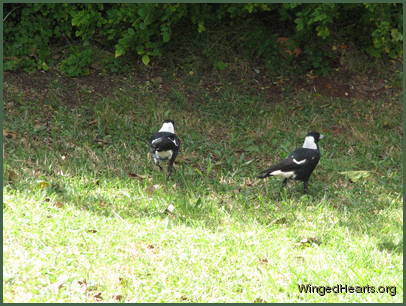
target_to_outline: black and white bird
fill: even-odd
[[[165,120],[162,125],[161,129],[151,137],[149,147],[150,145],[150,153],[155,164],[162,170],[163,170],[159,163],[162,161],[168,161],[168,176],[170,176],[172,172],[173,168],[173,164],[179,151],[180,147],[180,141],[175,132],[174,125],[174,121],[170,120]]]
[[[317,132],[310,132],[305,138],[304,145],[293,152],[285,159],[267,169],[260,174],[257,178],[265,178],[271,176],[280,176],[285,177],[281,186],[285,186],[289,179],[301,180],[304,184],[304,192],[307,193],[309,178],[318,163],[320,159],[320,152],[318,144],[318,141],[324,137],[323,135]]]

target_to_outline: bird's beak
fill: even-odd
[[[319,139],[323,139],[325,136],[322,134],[321,133]]]

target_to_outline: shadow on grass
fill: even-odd
[[[82,173],[81,180],[64,182],[63,178],[49,177],[50,184],[42,191],[44,197],[61,201],[104,217],[117,217],[135,221],[140,218],[167,218],[166,208],[170,205],[174,205],[174,224],[181,224],[189,226],[200,226],[215,232],[224,222],[225,218],[232,218],[238,223],[255,222],[272,230],[279,227],[294,226],[305,216],[316,215],[320,212],[333,214],[339,221],[339,226],[348,229],[352,232],[373,236],[380,240],[377,248],[393,253],[402,253],[403,241],[395,242],[390,236],[383,240],[381,230],[386,229],[388,225],[388,217],[382,213],[392,204],[375,199],[389,192],[382,186],[374,193],[359,187],[344,195],[337,195],[337,190],[314,177],[308,194],[304,195],[302,189],[304,184],[296,182],[283,189],[280,188],[280,180],[266,180],[252,186],[240,186],[241,179],[233,184],[220,184],[218,175],[214,171],[210,177],[196,173],[187,165],[178,166],[174,175],[168,179],[165,173],[157,171],[152,164],[147,166],[139,174],[146,179],[137,179],[122,175],[101,175],[97,177],[94,173]],[[37,183],[32,182],[13,186],[17,190],[30,192]],[[402,231],[402,223],[392,220],[391,228]]]

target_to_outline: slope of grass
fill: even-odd
[[[386,99],[371,101],[329,98],[306,92],[289,95],[281,102],[265,102],[261,94],[241,93],[237,87],[224,85],[217,93],[205,93],[195,81],[188,84],[189,90],[201,93],[198,101],[191,102],[181,88],[173,87],[165,98],[156,93],[153,87],[129,79],[127,85],[96,103],[67,105],[51,94],[45,100],[29,99],[11,88],[6,103],[4,180],[4,265],[3,290],[5,302],[278,302],[399,302],[403,301],[402,262],[403,238],[400,156],[400,106],[397,101]],[[302,183],[293,183],[280,192],[280,181],[275,178],[264,181],[255,180],[255,175],[302,143],[304,135],[313,129],[327,135],[321,142],[322,158],[310,181],[308,196],[302,194]],[[169,180],[147,160],[147,139],[167,117],[173,119],[182,142],[182,150],[175,166],[176,172]],[[396,286],[396,294],[384,293],[311,294],[299,293],[298,284],[311,284],[315,286]],[[351,180],[341,171],[367,170],[367,176]],[[175,207],[173,214],[163,213],[170,203]]]

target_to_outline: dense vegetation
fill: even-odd
[[[302,69],[326,73],[333,67],[341,51],[350,45],[354,45],[369,56],[376,57],[388,56],[394,58],[400,57],[402,52],[402,4],[225,4],[37,4],[5,4],[4,16],[5,22],[4,32],[5,44],[5,69],[46,70],[51,66],[55,66],[70,76],[88,75],[95,53],[94,45],[111,51],[111,56],[102,64],[114,71],[120,66],[116,59],[124,55],[136,55],[146,66],[157,57],[165,56],[167,49],[177,45],[178,41],[185,33],[197,38],[204,33],[220,27],[227,27],[237,29],[235,33],[228,35],[227,40],[233,41],[237,48],[248,57],[254,57],[269,66],[277,65],[281,57],[286,61],[300,62]],[[211,54],[207,54],[208,60],[220,70],[228,64]],[[55,56],[60,50],[64,51],[62,57]]]

